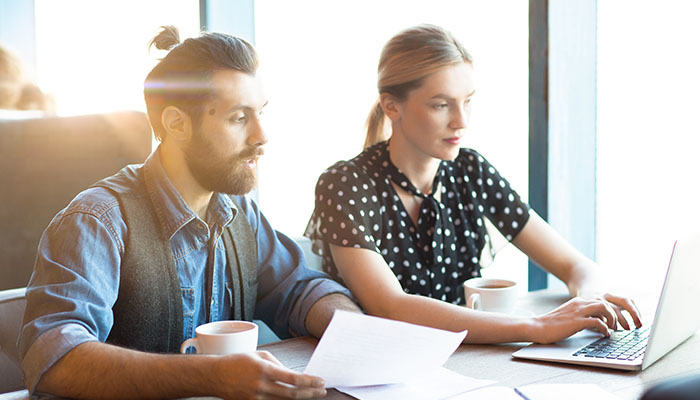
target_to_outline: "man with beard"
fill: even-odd
[[[274,357],[265,351],[222,356],[161,354],[177,353],[182,342],[193,335],[195,327],[208,321],[261,318],[282,338],[309,334],[320,337],[336,309],[359,311],[346,290],[322,274],[306,268],[301,250],[292,240],[272,229],[253,201],[243,195],[255,187],[255,167],[267,140],[260,119],[267,102],[258,76],[256,51],[244,40],[214,32],[180,42],[176,28],[166,27],[151,41],[157,48],[171,50],[148,75],[144,86],[149,119],[160,145],[143,165],[133,165],[83,191],[53,219],[40,241],[35,269],[27,290],[27,306],[19,346],[25,380],[30,392],[46,392],[70,398],[163,398],[213,395],[222,398],[311,398],[325,395],[322,379],[285,369]]]

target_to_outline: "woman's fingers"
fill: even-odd
[[[608,327],[605,322],[598,318],[592,317],[584,318],[582,323],[584,327],[580,330],[587,329],[596,331],[602,334],[607,337],[611,336],[610,335],[610,331]]]
[[[635,325],[638,328],[642,326],[641,318],[641,314],[638,309],[634,301],[628,298],[616,296],[608,293],[603,296],[605,300],[615,305],[628,312],[632,318]]]
[[[607,301],[600,299],[592,299],[586,301],[589,303],[582,308],[584,316],[595,317],[601,320],[611,329],[616,329],[617,325],[617,315],[612,306]]]

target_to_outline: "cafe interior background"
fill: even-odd
[[[525,0],[380,0],[209,1],[197,0],[0,0],[0,42],[22,58],[27,77],[54,98],[59,117],[127,110],[145,111],[142,90],[143,79],[161,54],[146,47],[160,25],[177,25],[183,38],[196,35],[201,27],[201,12],[208,12],[213,30],[235,34],[242,24],[248,30],[243,35],[257,46],[269,101],[265,123],[270,140],[259,168],[258,203],[275,228],[295,238],[302,235],[313,207],[315,180],[323,170],[337,160],[354,157],[362,148],[366,115],[376,98],[376,68],[381,47],[397,31],[422,22],[444,26],[458,37],[474,57],[477,90],[466,142],[491,161],[527,201],[529,190],[529,2]],[[613,284],[661,284],[675,238],[700,230],[698,199],[700,116],[700,23],[700,3],[692,0],[598,0],[594,5],[593,111],[580,118],[593,118],[594,151],[588,155],[594,167],[592,199],[593,256],[606,269]],[[527,287],[528,277],[527,258],[510,245],[500,252],[493,265],[484,271],[485,276],[509,276]],[[549,0],[550,7],[573,7],[579,0]],[[214,13],[215,6],[232,13]]]

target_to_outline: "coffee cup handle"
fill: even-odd
[[[480,297],[481,297],[479,293],[472,293],[467,300],[466,306],[469,308],[476,310],[480,310],[481,308],[481,301]]]
[[[198,338],[195,337],[185,340],[181,346],[180,352],[184,354],[187,350],[190,347],[194,347],[197,353],[201,352],[200,351],[200,350],[197,343],[197,339]]]

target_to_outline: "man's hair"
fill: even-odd
[[[256,52],[252,45],[243,39],[220,33],[201,33],[199,37],[187,39],[180,43],[178,29],[173,26],[162,26],[160,32],[149,42],[149,47],[154,46],[158,49],[170,51],[149,73],[144,84],[144,95],[149,119],[157,139],[163,140],[167,133],[161,123],[161,113],[168,105],[177,107],[189,115],[194,126],[198,126],[201,120],[204,105],[212,96],[211,78],[214,71],[233,69],[254,76],[258,66],[258,60]]]

